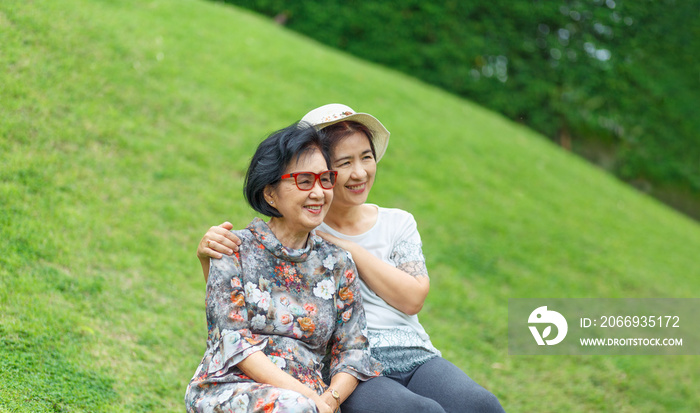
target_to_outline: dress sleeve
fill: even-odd
[[[336,327],[331,338],[331,356],[330,373],[331,377],[340,372],[347,373],[362,381],[377,376],[381,373],[381,365],[371,357],[367,335],[367,329],[365,315],[362,303],[356,268],[352,260],[346,256],[346,263],[343,267],[339,267],[341,271],[336,297],[335,296],[337,313]]]
[[[216,376],[223,374],[253,353],[262,350],[267,344],[267,339],[258,339],[251,332],[243,285],[241,264],[239,254],[233,256],[225,256],[220,259],[212,259],[207,286],[206,307],[209,333],[208,342],[208,351],[211,357],[207,370],[208,374]]]
[[[393,247],[390,258],[397,268],[415,277],[428,277],[428,274],[424,256],[422,252],[422,243],[420,235],[417,229],[417,223],[411,214],[405,213],[406,217],[403,223],[403,229],[395,241]]]

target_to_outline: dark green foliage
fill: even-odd
[[[673,188],[700,200],[700,119],[696,107],[700,83],[700,2],[696,0],[626,0],[553,1],[537,0],[489,1],[338,1],[224,0],[271,16],[297,31],[366,59],[384,64],[466,97],[527,125],[611,171],[621,178],[655,195],[664,197],[662,188]]]

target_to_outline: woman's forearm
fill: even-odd
[[[330,411],[333,405],[328,404],[328,401],[321,397],[312,389],[278,367],[263,353],[259,351],[250,355],[245,359],[236,365],[242,372],[255,381],[259,383],[269,384],[276,387],[294,391],[312,400],[315,404],[320,413]]]
[[[237,367],[246,375],[258,383],[263,383],[272,385],[277,387],[295,391],[309,398],[313,398],[318,396],[314,390],[305,385],[295,378],[282,370],[276,365],[263,353],[259,351],[250,355],[242,361],[237,364]]]
[[[341,372],[334,375],[331,380],[329,388],[321,397],[336,410],[351,394],[354,391],[358,384],[358,379],[351,375],[350,374]],[[339,398],[337,401],[332,395],[332,390],[337,391]]]
[[[202,268],[203,275],[205,280],[205,284],[208,280],[209,273],[210,267],[210,259],[208,258],[199,258],[200,263]]]
[[[388,303],[399,310],[409,315],[417,314],[422,308],[429,291],[429,278],[421,276],[416,277],[381,260],[357,244],[347,241],[339,246],[350,252],[357,267],[360,276],[367,286]]]

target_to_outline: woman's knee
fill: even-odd
[[[342,404],[341,409],[342,413],[375,413],[398,412],[442,413],[446,413],[440,404],[431,399],[414,394],[414,397],[412,397],[389,403],[385,400],[372,398],[360,400],[356,398],[348,402]]]
[[[375,413],[398,412],[445,413],[445,410],[435,401],[412,392],[402,385],[391,379],[386,377],[378,377],[360,384],[356,390],[348,397],[341,407],[342,413]]]
[[[429,398],[417,395],[415,399],[410,401],[406,407],[405,405],[405,410],[401,409],[395,411],[416,412],[443,413],[445,413],[445,409],[436,401]]]
[[[441,399],[440,402],[447,412],[468,412],[489,413],[504,412],[504,411],[497,397],[488,390],[471,380],[468,382],[463,382],[461,386],[456,386],[441,395],[447,400]]]
[[[504,412],[504,410],[496,396],[485,388],[479,386],[479,389],[475,390],[471,396],[469,402],[473,407],[472,411],[477,412],[500,413]]]
[[[416,371],[409,386],[415,392],[438,401],[447,412],[504,412],[503,408],[495,395],[474,381],[460,369],[445,359],[437,358],[428,362]]]

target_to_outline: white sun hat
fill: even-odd
[[[372,139],[375,149],[377,162],[381,159],[387,149],[390,133],[381,122],[371,115],[366,113],[358,113],[346,105],[334,103],[325,105],[312,110],[305,115],[301,121],[308,123],[313,126],[318,130],[342,121],[354,121],[362,124],[368,128],[372,133]]]

